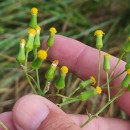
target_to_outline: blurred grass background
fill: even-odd
[[[35,6],[39,9],[38,21],[40,26],[42,27],[41,36],[41,42],[48,33],[48,29],[53,26],[57,28],[59,34],[73,38],[78,40],[90,46],[95,47],[95,40],[93,36],[93,32],[97,29],[102,29],[106,34],[104,38],[104,50],[112,54],[112,55],[119,56],[120,51],[130,32],[130,0],[68,0],[29,0],[31,1],[23,0],[0,0],[0,112],[11,110],[12,107],[16,100],[30,92],[30,87],[29,89],[28,84],[19,68],[18,64],[16,63],[15,58],[18,52],[19,40],[27,35],[28,23],[30,20],[30,9]],[[105,104],[107,97],[103,94],[96,99],[92,98],[87,103],[85,102],[80,103],[80,102],[69,105],[63,109],[68,112],[79,113],[86,113],[86,108],[89,112],[94,113],[101,107]],[[112,105],[105,111],[101,115],[105,116],[128,118],[126,114],[117,107]],[[80,80],[77,77],[70,73],[67,78],[67,89],[62,93],[67,93],[71,91],[76,87]],[[42,66],[41,73],[45,72],[47,64]],[[125,56],[124,60],[130,60],[130,58],[126,57]]]

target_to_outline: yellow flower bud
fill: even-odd
[[[97,85],[96,90],[97,94],[101,94],[102,90],[102,88],[98,86]]]
[[[99,50],[100,49],[103,47],[103,43],[102,38],[104,34],[105,33],[101,30],[96,30],[94,34],[95,37],[96,35],[96,46]]]
[[[66,66],[62,66],[60,70],[61,70],[61,72],[66,74],[67,72],[68,74],[68,67]]]
[[[128,75],[130,75],[130,69],[128,69],[127,72]]]
[[[38,11],[39,10],[35,7],[34,6],[31,10],[31,14],[37,15]]]
[[[49,29],[50,33],[54,33],[53,34],[57,33],[57,30],[53,27],[52,27]]]
[[[41,29],[40,25],[39,27],[38,25],[36,28],[36,31],[40,31]]]
[[[91,75],[90,79],[93,83],[94,86],[96,83],[96,79],[92,76]]]
[[[20,44],[25,44],[26,43],[25,39],[21,39],[20,42]]]
[[[41,60],[45,60],[47,57],[47,52],[44,50],[39,50],[37,54],[37,57],[41,59]]]
[[[28,35],[29,34],[35,35],[36,34],[36,30],[32,28],[31,27],[28,31]]]

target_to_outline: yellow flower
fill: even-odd
[[[53,27],[52,27],[48,30],[52,33],[54,34],[58,31]]]
[[[31,14],[37,15],[38,11],[38,9],[34,7],[31,9]]]
[[[101,94],[102,90],[103,89],[99,86],[96,87],[96,92],[99,94]]]
[[[128,69],[127,72],[128,75],[130,75],[130,69]]]
[[[36,34],[36,30],[32,28],[31,28],[28,30],[28,34],[32,34],[35,35]]]
[[[104,55],[106,58],[110,58],[112,56],[110,54],[106,54]]]
[[[36,28],[37,31],[40,31],[41,29],[40,25],[39,27],[38,25]]]
[[[61,70],[61,72],[66,74],[67,72],[68,74],[68,67],[66,66],[62,66],[60,70]]]
[[[129,42],[130,40],[130,35],[128,38]]]
[[[47,52],[44,50],[39,50],[37,54],[38,58],[42,59],[40,60],[45,60],[47,57]]]
[[[96,83],[96,79],[92,76],[91,75],[90,80],[92,80],[94,86]]]
[[[101,30],[97,30],[94,32],[94,36],[99,35],[104,35],[105,33]]]
[[[25,44],[26,43],[25,39],[21,39],[20,42],[20,44]]]

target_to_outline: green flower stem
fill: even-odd
[[[63,102],[64,103],[58,104],[60,108],[64,106],[65,105],[78,101],[80,101],[80,99],[78,98],[68,98],[68,99]]]
[[[48,85],[50,84],[47,84],[51,81],[47,80],[46,81],[45,86],[43,90],[42,96],[44,96],[46,94]]]
[[[99,53],[98,66],[98,86],[100,86],[100,66],[101,54],[101,50],[99,48]]]
[[[114,77],[110,79],[109,77],[109,83],[117,78],[126,72],[125,70],[123,71]],[[106,88],[104,87],[108,84],[106,83],[101,86],[103,88]]]
[[[36,71],[36,75],[37,83],[38,94],[40,94],[41,96],[42,92],[40,87],[40,83],[39,76],[38,69],[34,70]]]
[[[36,86],[37,88],[38,86],[36,82],[32,76],[28,74],[28,75],[32,80],[34,82]]]
[[[34,48],[33,52],[34,56],[34,60],[37,59],[37,48]]]
[[[108,72],[106,72],[107,83],[108,93],[108,101],[110,101],[111,95],[110,94],[110,90],[109,81]]]
[[[50,48],[49,46],[46,50],[46,52],[48,52]]]
[[[28,61],[28,56],[29,52],[27,50],[25,58],[25,67],[27,72],[28,66],[27,68],[28,63],[27,65]]]
[[[98,117],[99,114],[103,111],[105,111],[103,110],[107,107],[114,101],[124,93],[122,90],[119,90],[116,95],[112,98],[111,97],[110,101],[107,102],[97,113],[93,115],[84,123],[79,127],[82,128],[92,120],[96,117]]]
[[[111,74],[110,75],[110,79],[112,77],[115,71],[121,60],[125,54],[125,52],[122,52],[121,55],[116,64],[112,70]]]
[[[0,124],[4,129],[5,130],[9,130],[7,126],[1,121],[0,120]]]
[[[38,94],[36,90],[35,89],[35,88],[32,83],[28,75],[25,71],[23,71],[28,82],[30,86],[34,93],[34,94]]]
[[[59,94],[56,94],[56,96],[57,96],[68,99],[69,97]]]
[[[80,88],[80,86],[79,86],[67,97],[72,97]]]

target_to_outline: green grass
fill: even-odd
[[[129,0],[124,0],[122,4],[122,0],[61,0],[30,0],[30,2],[23,0],[4,0],[0,2],[0,35],[0,92],[2,91],[0,99],[0,102],[4,102],[4,101],[13,99],[17,99],[23,95],[24,95],[30,91],[27,87],[28,85],[25,80],[22,73],[19,70],[18,65],[15,60],[15,58],[18,52],[19,43],[19,39],[20,39],[26,36],[28,27],[28,23],[30,19],[30,12],[29,14],[30,8],[35,7],[39,8],[39,13],[38,18],[39,24],[42,28],[42,32],[41,42],[48,33],[48,29],[53,26],[57,28],[59,34],[73,38],[81,41],[84,43],[93,47],[95,46],[95,41],[93,37],[93,32],[97,29],[102,29],[106,34],[104,38],[104,47],[105,51],[109,51],[113,54],[117,56],[121,51],[116,47],[121,47],[126,40],[128,35],[130,35],[130,13],[129,15],[130,4]],[[72,86],[78,82],[75,76],[69,74],[67,83],[67,87]],[[6,104],[8,105],[1,106],[0,112],[10,110],[10,104]],[[84,113],[85,109],[79,108],[76,112]],[[75,104],[68,108],[68,111],[71,111],[75,106]],[[92,109],[93,113],[97,109],[93,106],[87,109]],[[107,50],[109,48],[115,50],[113,51]],[[3,91],[6,87],[8,91]],[[124,58],[128,60],[128,57]],[[43,71],[45,68],[43,66]],[[83,106],[83,103],[80,105]]]

